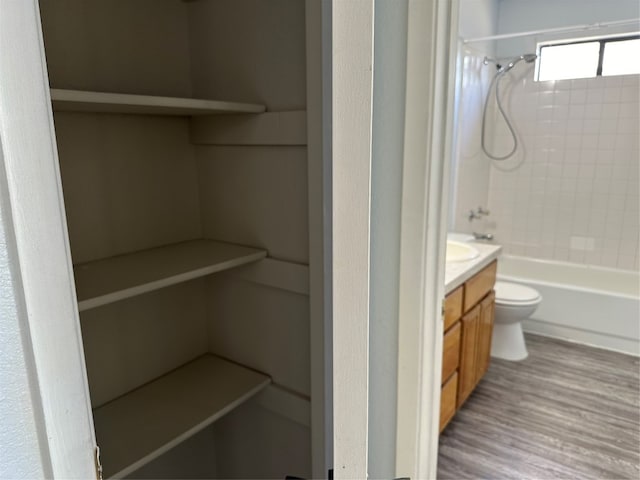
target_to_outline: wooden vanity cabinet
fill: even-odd
[[[462,317],[460,322],[462,334],[460,344],[460,370],[458,386],[457,407],[463,404],[477,384],[477,359],[479,330],[481,311],[481,306],[478,304]]]
[[[476,360],[476,385],[488,369],[490,361],[491,343],[495,312],[495,292],[491,291],[480,303],[480,314],[478,326],[478,330]]]
[[[454,326],[445,333],[443,343],[443,354],[442,377],[443,381],[445,381],[455,373],[458,368],[460,359],[460,345],[461,329],[460,322],[456,322]]]
[[[457,407],[456,403],[457,397],[457,393],[458,375],[456,371],[443,385],[441,392],[440,424],[440,431],[442,431],[453,417],[455,414]]]
[[[443,430],[469,396],[488,369],[490,361],[491,342],[494,318],[495,295],[493,288],[496,280],[497,262],[495,260],[445,297],[444,308],[444,328],[442,382],[440,420],[440,431]]]
[[[456,323],[460,318],[463,312],[463,303],[464,285],[462,285],[446,296],[444,303],[444,332],[448,331],[450,327]]]

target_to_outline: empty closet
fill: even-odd
[[[39,0],[67,222],[95,430],[105,477],[168,478],[283,478],[286,474],[311,477],[313,431],[311,417],[313,375],[323,378],[322,359],[314,359],[310,299],[318,293],[309,287],[310,232],[310,182],[322,182],[309,176],[307,137],[307,46],[304,1],[295,0]]]

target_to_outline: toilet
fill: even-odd
[[[528,355],[525,343],[521,322],[532,315],[542,300],[542,296],[534,288],[510,282],[497,281],[494,288],[496,296],[495,305],[495,317],[491,349],[491,357],[514,361],[524,360]]]

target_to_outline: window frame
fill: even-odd
[[[542,60],[542,50],[547,47],[599,42],[600,46],[599,45],[598,63],[595,77],[580,77],[583,78],[592,78],[603,77],[602,72],[604,56],[605,46],[608,43],[638,39],[640,39],[640,32],[619,34],[603,36],[578,39],[558,40],[537,43],[536,48],[537,59],[536,60],[534,76],[535,81],[556,81],[556,79],[552,80],[539,80],[540,68],[540,64]]]

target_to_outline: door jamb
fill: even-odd
[[[32,391],[36,424],[41,439],[40,454],[45,471],[49,471],[53,478],[96,478],[95,438],[82,343],[58,161],[38,2],[34,0],[0,3],[0,86],[0,141],[2,152],[0,159],[0,174],[5,176],[8,232],[12,246],[9,250],[9,264],[15,273],[14,298],[19,307],[21,327],[30,341],[25,343],[26,354],[32,359],[27,363],[28,373],[34,384]]]
[[[457,35],[457,1],[435,0],[431,2],[409,0],[407,52],[407,73],[401,228],[400,283],[396,453],[396,477],[435,478],[437,469],[443,322],[442,317],[442,303],[444,295],[444,264],[447,223],[448,176],[451,142],[454,82],[455,64],[450,55],[450,46]]]

